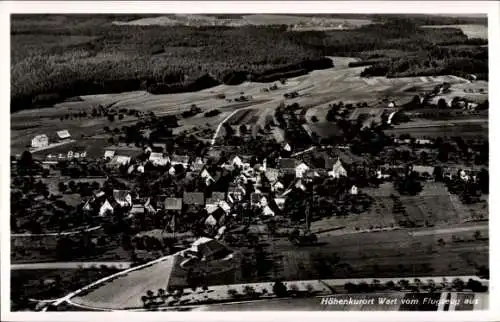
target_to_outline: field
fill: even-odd
[[[11,270],[11,284],[16,286],[11,289],[11,302],[13,305],[12,310],[18,310],[18,305],[20,309],[26,308],[26,301],[29,299],[42,300],[57,298],[117,271],[111,268],[96,268],[94,269],[34,270]],[[36,302],[31,305],[36,305]]]
[[[86,305],[99,308],[127,308],[142,307],[141,296],[146,294],[149,289],[156,293],[158,288],[167,289],[168,286],[173,287],[189,287],[186,281],[187,271],[178,266],[183,259],[178,255],[174,255],[165,260],[146,268],[131,272],[124,276],[119,277],[86,294],[81,295],[72,299],[73,303]],[[209,285],[230,284],[235,283],[234,272],[230,268],[228,272],[223,272],[214,276],[209,277]],[[228,270],[227,262],[222,262],[211,268],[224,271]],[[192,291],[186,289],[185,295]]]
[[[468,37],[473,38],[479,38],[488,39],[488,27],[484,25],[474,24],[471,24],[467,25],[440,25],[424,26],[421,27],[425,28],[457,28],[462,30]]]
[[[363,19],[320,17],[316,17],[298,16],[282,14],[262,14],[240,15],[227,15],[223,18],[214,16],[202,15],[177,14],[172,15],[146,18],[123,22],[114,20],[113,24],[118,25],[148,26],[153,25],[169,26],[176,25],[201,26],[231,26],[233,27],[251,25],[290,25],[295,26],[299,30],[321,30],[333,28],[338,29],[345,29],[370,24],[371,20]]]
[[[420,120],[416,119],[407,123],[396,125],[389,129],[385,130],[385,133],[389,135],[393,134],[397,137],[403,134],[408,134],[414,137],[419,138],[427,137],[429,138],[461,136],[462,137],[475,137],[477,136],[488,137],[488,118],[472,118],[467,120],[451,120],[447,121],[427,120]]]
[[[448,225],[461,224],[469,221],[488,220],[488,208],[487,197],[484,202],[470,205],[463,205],[456,196],[449,194],[443,183],[424,183],[423,190],[416,196],[400,196],[391,183],[382,184],[379,188],[367,188],[361,190],[375,199],[369,210],[360,214],[352,214],[346,217],[333,217],[315,221],[311,225],[312,231],[320,231],[335,227],[345,227],[345,228],[323,233],[322,236],[332,236],[372,229],[389,229],[400,227],[399,221],[408,220],[422,226],[427,222],[428,225]],[[391,195],[398,196],[405,211],[405,215],[393,213],[394,201]]]
[[[262,240],[273,263],[271,269],[266,275],[243,280],[235,273],[232,283],[226,279],[208,278],[209,285],[265,282],[279,277],[286,281],[301,280],[345,278],[384,278],[389,277],[408,278],[420,276],[474,275],[476,271],[475,265],[488,265],[488,227],[468,229],[448,227],[452,229],[444,232],[437,230],[431,235],[410,234],[405,231],[391,231],[383,233],[350,234],[341,236],[320,237],[320,245],[300,248],[291,244],[288,240],[283,238]],[[140,297],[150,290],[154,292],[159,288],[185,284],[185,271],[179,268],[176,256],[146,268],[131,272],[124,276],[119,277],[85,294],[80,295],[72,299],[74,303],[99,308],[121,308],[142,307]],[[482,238],[477,240],[473,236],[475,230],[480,230]],[[191,290],[186,289],[185,295],[193,294]],[[455,242],[455,238],[461,238],[463,242]],[[443,244],[438,243],[439,238],[443,238]]]

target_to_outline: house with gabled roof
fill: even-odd
[[[180,211],[182,210],[183,200],[182,198],[165,198],[163,204],[164,206],[162,207],[166,210],[173,211]]]
[[[347,176],[347,172],[343,166],[341,160],[340,162],[340,158],[339,157],[334,165],[333,164],[332,171],[329,171],[328,174],[329,176],[335,178],[339,178],[342,176]]]
[[[113,213],[114,211],[114,209],[109,201],[106,199],[99,209],[99,216],[103,216],[107,214],[106,213],[110,212]]]
[[[179,164],[183,166],[185,168],[187,168],[189,164],[189,156],[185,155],[177,155],[175,154],[170,158],[170,162],[172,166],[178,165]]]
[[[107,158],[112,159],[114,157],[115,153],[115,151],[113,150],[106,150],[104,154],[104,159],[109,159]]]
[[[115,155],[107,165],[110,167],[116,167],[125,166],[129,165],[131,161],[131,157],[127,156]]]
[[[132,198],[129,190],[113,190],[113,197],[116,202],[122,207],[125,207],[132,206]]]
[[[199,205],[203,206],[205,204],[205,200],[204,195],[202,192],[184,192],[183,197],[183,203],[187,205]]]
[[[164,156],[163,153],[153,152],[151,152],[148,160],[154,165],[157,166],[163,166],[167,165],[170,161],[168,157],[169,156]]]
[[[305,172],[309,170],[310,168],[308,165],[303,162],[302,162],[295,167],[295,172],[296,178],[301,178],[304,176]]]
[[[200,157],[196,157],[194,161],[192,162],[191,163],[191,169],[194,171],[200,171],[205,167],[206,161],[205,159]]]
[[[201,178],[204,179],[206,185],[208,186],[215,182],[215,180],[206,169],[203,169],[200,175]]]
[[[49,142],[49,139],[47,135],[46,134],[42,134],[34,137],[31,142],[31,147],[36,148],[42,148],[48,146]]]
[[[71,136],[68,130],[64,129],[66,130],[61,130],[56,132],[57,135],[60,140],[65,140],[70,138]]]
[[[228,189],[228,200],[232,203],[243,200],[246,194],[246,189],[239,184],[230,184],[230,185]]]

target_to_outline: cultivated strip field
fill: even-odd
[[[324,17],[311,17],[280,14],[263,14],[235,15],[230,18],[221,18],[205,15],[179,14],[172,15],[146,18],[123,22],[125,21],[116,21],[112,24],[119,25],[131,25],[138,26],[159,25],[166,26],[177,25],[200,26],[215,26],[219,25],[230,26],[261,25],[274,25],[278,24],[295,26],[298,31],[304,29],[308,30],[341,29],[351,28],[370,24],[372,20],[364,19],[347,19]]]

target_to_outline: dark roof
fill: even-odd
[[[282,169],[289,168],[295,168],[296,164],[297,164],[297,160],[293,158],[283,158],[278,160],[278,167]]]
[[[130,193],[130,191],[128,190],[113,190],[113,195],[114,199],[118,201],[118,200],[123,201],[127,201],[126,198]]]
[[[219,252],[227,248],[216,240],[210,240],[212,241],[198,245],[198,249],[200,253],[204,256],[209,256]]]
[[[164,208],[167,210],[181,210],[182,208],[182,198],[166,198],[164,201]]]
[[[217,191],[213,191],[212,194],[211,198],[214,199],[225,200],[225,193],[223,192]]]
[[[171,158],[171,162],[184,163],[188,163],[189,161],[189,157],[185,155],[177,155],[173,154]]]
[[[188,205],[204,205],[205,202],[204,195],[202,192],[184,192],[183,197],[183,202]]]

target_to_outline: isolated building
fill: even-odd
[[[105,151],[104,155],[104,159],[109,159],[107,158],[112,159],[114,157],[115,153],[116,152],[112,150],[108,150],[106,151]]]
[[[49,143],[49,140],[47,135],[46,134],[42,134],[34,137],[31,142],[31,146],[34,148],[40,148],[47,147]]]
[[[188,166],[189,161],[189,157],[185,155],[177,155],[173,154],[170,160],[172,166],[178,165],[182,165],[185,168],[189,167]]]
[[[334,178],[339,178],[342,176],[347,176],[347,172],[343,166],[341,160],[340,162],[340,158],[338,158],[336,162],[333,166],[332,171],[330,171],[329,170],[328,175]]]
[[[68,130],[65,129],[65,130],[58,131],[56,132],[59,139],[61,140],[65,140],[70,138],[71,136]]]

